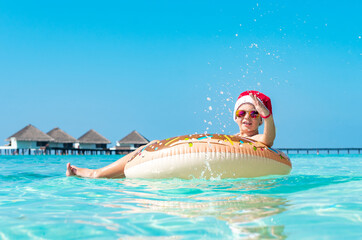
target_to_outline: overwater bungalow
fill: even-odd
[[[141,146],[148,144],[150,141],[142,135],[136,131],[135,130],[117,142],[116,143],[116,150],[118,153],[125,154],[130,152],[136,149]]]
[[[108,144],[112,143],[107,139],[95,131],[95,130],[92,129],[90,130],[80,137],[79,137],[77,142],[75,145],[75,147],[81,149],[96,150],[103,149],[103,150],[107,149],[107,144]]]
[[[74,148],[74,145],[78,140],[57,127],[47,133],[47,135],[48,135],[54,139],[54,141],[49,143],[49,148],[52,149],[70,149]]]
[[[43,132],[37,128],[30,124],[29,125],[25,127],[11,136],[6,139],[5,141],[9,141],[8,148],[9,149],[21,149],[26,150],[24,149],[32,150],[36,150],[41,148],[45,148],[51,142],[55,140],[50,136]]]

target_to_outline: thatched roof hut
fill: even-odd
[[[57,127],[47,133],[47,134],[54,139],[54,142],[59,143],[73,143],[77,142],[77,139],[71,136],[59,128]]]
[[[123,138],[119,141],[118,142],[119,145],[133,144],[142,145],[149,143],[149,140],[135,130]]]
[[[95,130],[92,129],[80,137],[78,139],[79,143],[84,144],[110,144],[111,142],[107,139],[95,131]]]
[[[132,131],[131,133],[126,136],[116,143],[116,149],[119,155],[120,154],[126,154],[132,151],[137,149],[139,147],[145,145],[149,143],[149,140],[136,131]]]
[[[11,138],[15,138],[17,142],[18,141],[25,141],[44,142],[51,142],[55,140],[50,136],[46,134],[37,128],[30,124],[29,125],[25,127],[16,133],[6,139],[5,141],[11,141]]]

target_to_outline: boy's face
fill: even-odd
[[[241,117],[237,117],[236,122],[238,125],[241,132],[244,133],[253,132],[258,130],[259,125],[261,125],[262,121],[261,117],[259,116],[255,118],[253,118],[250,116],[250,112],[252,111],[256,111],[255,106],[249,103],[244,103],[246,104],[242,104],[238,109],[239,110],[245,111],[246,113],[245,115]]]

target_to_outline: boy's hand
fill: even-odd
[[[249,96],[253,99],[254,103],[254,105],[256,109],[259,113],[260,115],[264,116],[268,116],[270,112],[269,111],[264,105],[257,97],[257,96],[251,93],[249,93]]]

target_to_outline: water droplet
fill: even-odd
[[[258,45],[256,43],[252,43],[249,47],[250,48],[254,48],[252,47],[258,48]],[[248,56],[247,54],[246,57]]]
[[[206,101],[211,101],[211,98],[209,97],[205,98],[208,100]]]

